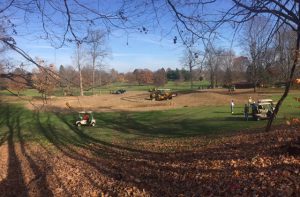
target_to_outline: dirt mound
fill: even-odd
[[[243,91],[237,91],[233,94],[228,93],[226,90],[221,90],[217,91],[215,90],[213,91],[201,91],[183,94],[184,93],[180,93],[175,97],[171,100],[163,101],[151,101],[149,98],[149,93],[145,92],[127,92],[124,94],[114,95],[116,94],[106,94],[94,96],[72,97],[59,97],[49,100],[48,105],[43,105],[49,109],[61,111],[66,111],[70,108],[65,104],[67,104],[77,111],[82,110],[89,110],[101,112],[102,111],[137,111],[160,110],[185,107],[188,106],[210,106],[229,105],[230,101],[234,100],[236,104],[243,104],[247,102],[249,95],[255,100],[267,97],[265,94],[264,96]],[[43,106],[42,101],[40,100],[34,100],[31,102],[38,106]],[[27,103],[27,108],[33,109],[32,103]]]

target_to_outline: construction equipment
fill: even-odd
[[[177,93],[171,92],[171,90],[169,89],[155,89],[154,91],[150,92],[150,100],[154,100],[159,101],[172,99],[173,97],[177,96]]]
[[[124,89],[117,89],[119,90],[111,91],[109,92],[112,94],[122,94],[126,92],[126,90]]]

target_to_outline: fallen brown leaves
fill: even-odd
[[[18,195],[41,196],[45,195],[64,196],[213,196],[234,196],[238,195],[265,196],[297,196],[300,192],[300,156],[292,156],[287,154],[286,145],[295,141],[299,135],[299,127],[283,127],[269,133],[245,133],[213,139],[199,138],[141,140],[125,143],[116,141],[112,144],[90,143],[78,148],[73,145],[50,144],[46,148],[43,144],[27,143],[3,144],[0,148],[0,196],[14,196]]]

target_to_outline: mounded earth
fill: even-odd
[[[55,97],[51,99],[49,99],[48,104],[44,105],[40,99],[34,99],[29,103],[27,102],[26,106],[30,109],[43,106],[50,110],[59,111],[66,111],[70,110],[69,105],[74,110],[78,111],[85,110],[91,110],[96,112],[111,111],[139,111],[162,110],[186,107],[203,106],[212,106],[229,105],[232,99],[237,104],[244,104],[248,102],[248,98],[251,96],[253,100],[256,100],[264,98],[269,98],[270,94],[266,93],[253,93],[253,89],[245,90],[238,90],[232,93],[222,89],[219,90],[213,90],[199,91],[188,93],[180,93],[171,100],[159,101],[151,101],[149,98],[149,92],[134,91],[130,91],[123,94],[106,94],[90,96]]]

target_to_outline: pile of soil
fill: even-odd
[[[188,93],[180,93],[171,100],[159,101],[153,101],[149,99],[149,93],[147,92],[135,91],[127,92],[124,94],[107,94],[91,96],[75,97],[57,97],[49,100],[48,104],[44,105],[41,100],[35,99],[30,102],[32,103],[26,103],[27,108],[32,109],[36,106],[43,107],[56,111],[66,111],[69,109],[68,104],[73,109],[77,111],[84,110],[90,110],[98,112],[111,111],[139,111],[162,110],[186,107],[205,106],[213,106],[228,105],[232,99],[237,104],[241,105],[246,104],[250,95],[255,100],[269,97],[268,96],[270,95],[253,93],[252,90],[238,90],[234,93],[230,93],[226,90],[221,90],[199,91]]]

